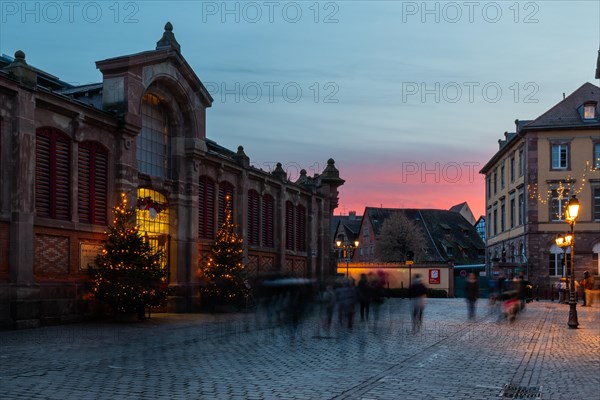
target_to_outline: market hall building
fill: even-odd
[[[252,167],[242,147],[231,151],[206,138],[206,111],[214,100],[182,55],[168,22],[155,50],[103,60],[96,63],[104,78],[101,83],[82,86],[72,86],[47,73],[28,65],[23,51],[17,51],[14,58],[0,57],[0,327],[25,327],[80,318],[85,309],[87,270],[102,245],[112,212],[122,193],[126,193],[131,203],[138,205],[137,220],[143,234],[155,247],[165,250],[171,293],[166,310],[178,312],[191,312],[200,309],[199,284],[201,271],[224,214],[226,195],[231,198],[234,219],[244,240],[246,265],[250,276],[273,272],[299,277],[322,278],[335,273],[335,261],[331,258],[330,221],[338,202],[338,187],[344,183],[331,158],[322,173],[309,177],[303,169],[298,179],[291,183],[280,163],[271,173]]]

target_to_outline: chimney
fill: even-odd
[[[355,220],[356,218],[356,211],[349,211],[349,219],[351,220]]]
[[[600,48],[598,52],[597,63],[595,77],[595,79],[600,79]]]

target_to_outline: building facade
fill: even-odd
[[[577,280],[581,279],[586,269],[597,277],[600,273],[598,258],[600,251],[600,120],[599,116],[600,88],[590,83],[586,83],[541,116],[531,121],[516,121],[516,132],[506,133],[504,139],[499,140],[499,150],[481,170],[486,179],[486,206],[487,240],[486,263],[489,272],[503,272],[507,274],[525,271],[533,283],[547,293],[559,279],[570,272],[564,266],[565,257],[570,262],[570,248],[565,252],[555,244],[556,235],[567,233],[571,227],[565,222],[564,210],[569,200],[575,194],[582,206],[575,227],[575,275]]]
[[[47,73],[27,65],[24,52],[16,51],[14,59],[0,58],[0,268],[0,325],[22,327],[78,318],[86,312],[86,294],[87,268],[101,248],[113,206],[124,192],[137,207],[137,222],[142,233],[154,247],[163,249],[167,255],[164,262],[172,292],[166,310],[181,312],[196,311],[199,307],[199,284],[207,255],[223,217],[226,195],[231,199],[234,219],[245,242],[245,257],[250,276],[274,271],[295,276],[319,278],[336,273],[330,242],[331,217],[338,203],[338,187],[344,183],[331,158],[322,173],[309,177],[303,169],[297,182],[290,182],[280,163],[271,173],[252,167],[241,145],[235,152],[224,148],[206,137],[206,112],[214,100],[181,54],[169,22],[154,50],[100,61],[95,64],[104,77],[101,83],[82,86],[72,86]]]
[[[422,249],[411,249],[416,264],[434,263],[456,265],[474,265],[483,263],[485,252],[485,247],[475,227],[460,213],[455,211],[435,209],[402,209],[366,207],[363,216],[358,236],[359,246],[351,261],[369,263],[381,261],[378,243],[379,235],[384,224],[391,216],[397,213],[402,213],[422,231],[424,238]]]

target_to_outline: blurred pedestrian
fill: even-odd
[[[566,278],[560,278],[560,280],[556,283],[555,288],[557,289],[559,296],[558,302],[561,303],[566,303],[566,293],[567,289],[566,284]]]
[[[371,272],[368,274],[368,278],[369,284],[371,288],[371,305],[372,309],[373,321],[373,329],[375,333],[377,331],[381,305],[383,304],[384,300],[384,288],[386,279],[384,271],[379,270],[376,274]]]
[[[356,301],[356,291],[352,280],[347,278],[343,281],[342,285],[335,290],[336,303],[338,310],[338,317],[340,326],[346,325],[348,329],[352,329],[353,323],[354,312]]]
[[[518,279],[518,287],[517,285],[519,304],[519,308],[522,312],[525,308],[526,302],[528,295],[529,281],[525,279],[525,275],[524,272],[520,272]]]
[[[581,281],[580,286],[582,287],[583,293],[583,305],[581,306],[591,306],[592,302],[592,297],[590,291],[593,289],[594,285],[594,277],[590,275],[589,271],[584,271],[584,279]]]
[[[333,288],[332,284],[327,284],[326,288],[322,296],[322,305],[324,309],[324,324],[327,332],[329,332],[331,325],[334,311],[336,303],[335,292]]]
[[[358,296],[360,308],[360,315],[361,321],[368,321],[369,316],[369,312],[372,294],[372,289],[368,282],[366,274],[362,273],[359,280],[357,287]]]
[[[427,288],[422,282],[420,274],[416,274],[414,278],[411,283],[409,290],[409,296],[411,300],[412,310],[411,316],[412,320],[413,332],[416,332],[420,330],[422,326],[422,322],[423,312],[426,304],[427,292]]]
[[[469,273],[465,286],[465,290],[466,298],[468,309],[468,320],[474,320],[476,315],[476,303],[479,296],[479,286],[477,278],[474,273]]]

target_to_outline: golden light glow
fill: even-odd
[[[578,200],[574,194],[571,199],[570,199],[565,212],[566,220],[570,222],[574,222],[577,219],[580,207],[580,204]]]

